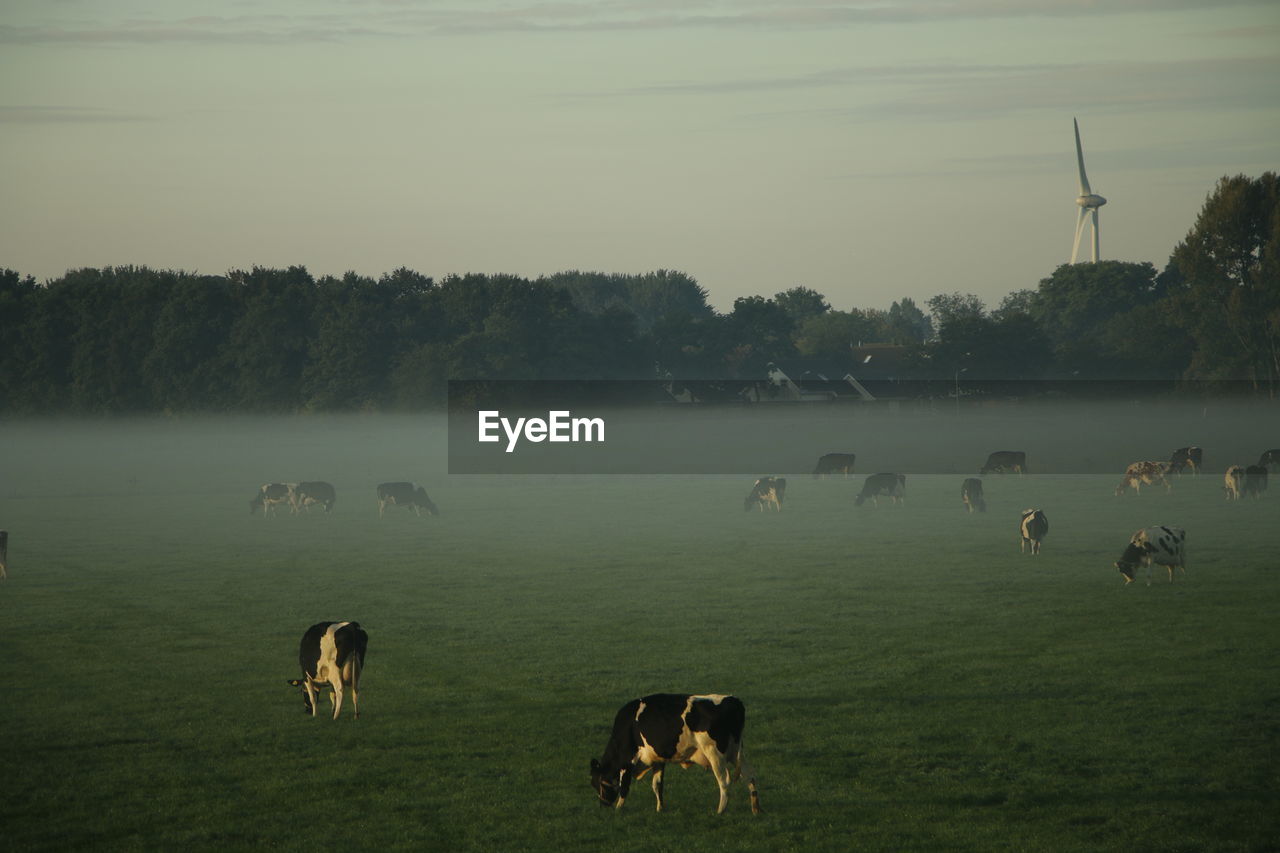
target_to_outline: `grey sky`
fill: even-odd
[[[1103,257],[1164,264],[1220,175],[1280,169],[1280,2],[1019,0],[835,2],[623,0],[608,2],[353,0],[187,2],[179,0],[0,0],[0,264],[45,279],[75,267],[130,263],[217,273],[236,267],[305,265],[316,275],[354,270],[373,276],[403,265],[437,277],[452,272],[508,272],[533,277],[566,269],[637,273],[664,267],[694,275],[724,311],[738,295],[769,294],[799,284],[820,290],[837,307],[886,307],[893,299],[959,290],[977,293],[993,305],[1011,290],[1033,286],[1069,257],[1076,212],[1072,116],[1079,117],[1091,184],[1111,202],[1101,210]]]

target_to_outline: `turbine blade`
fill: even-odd
[[[1098,208],[1092,208],[1092,235],[1093,239],[1092,256],[1093,263],[1097,263],[1099,259],[1099,217]]]
[[[1075,130],[1075,139],[1078,161],[1080,195],[1086,195],[1091,194],[1091,191],[1085,170],[1083,159],[1082,149],[1077,120],[1073,117],[1073,122]]]
[[[1070,263],[1074,265],[1077,261],[1079,247],[1081,238],[1086,220],[1086,211],[1082,207],[1079,212],[1075,233],[1073,248]]]

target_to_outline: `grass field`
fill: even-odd
[[[1173,492],[1113,498],[1117,475],[987,477],[987,514],[964,513],[956,475],[910,477],[906,508],[852,506],[861,475],[848,481],[792,477],[784,513],[742,512],[743,477],[515,478],[446,476],[434,421],[367,419],[1,425],[0,526],[10,530],[10,578],[0,583],[0,749],[7,771],[0,807],[0,849],[585,850],[1125,850],[1280,850],[1280,575],[1275,546],[1280,494],[1228,505],[1217,474],[1176,480]],[[744,787],[733,786],[728,814],[715,816],[715,781],[700,768],[667,773],[667,811],[657,814],[645,779],[620,811],[599,808],[586,777],[621,703],[652,691],[733,692],[747,703],[746,747],[758,774],[765,815],[751,816]],[[357,619],[371,634],[358,721],[306,717],[296,690],[298,639],[312,622]],[[1188,575],[1125,586],[1112,564],[1137,527],[1176,523],[1188,529]],[[247,512],[256,485],[270,479],[329,479],[339,489],[335,513],[262,519]],[[423,481],[443,516],[377,515],[372,485],[392,478]],[[1044,508],[1052,526],[1040,557],[1019,554],[1016,517],[1028,505]]]

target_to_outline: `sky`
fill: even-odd
[[[1109,200],[1101,210],[1101,258],[1165,265],[1221,176],[1280,170],[1280,0],[624,0],[547,2],[534,0],[0,0],[0,265],[45,282],[75,268],[132,264],[213,274],[256,266],[306,266],[315,276],[353,271],[374,277],[403,266],[439,278],[452,273],[509,273],[533,278],[569,270],[629,273],[676,269],[696,278],[722,312],[737,298],[805,286],[823,293],[835,309],[886,308],[895,300],[955,292],[978,294],[993,309],[1010,292],[1035,286],[1071,257],[1078,189],[1072,119],[1078,117],[1091,188]]]

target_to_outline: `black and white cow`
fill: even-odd
[[[345,688],[350,690],[355,719],[359,719],[358,696],[359,684],[367,649],[368,635],[356,622],[321,622],[309,627],[300,642],[299,661],[305,677],[288,681],[291,686],[302,688],[305,710],[316,717],[316,699],[326,683],[332,687],[333,719],[337,719],[342,706]]]
[[[1125,579],[1126,586],[1134,580],[1135,570],[1140,566],[1147,567],[1147,586],[1151,584],[1152,564],[1159,564],[1168,567],[1170,584],[1174,579],[1174,567],[1181,568],[1185,575],[1186,547],[1186,533],[1181,527],[1158,526],[1138,530],[1132,536],[1129,544],[1115,565]]]
[[[1133,489],[1136,494],[1140,494],[1140,488],[1142,484],[1153,485],[1162,485],[1166,488],[1166,492],[1171,491],[1171,485],[1165,475],[1169,464],[1157,461],[1141,461],[1129,464],[1122,477],[1122,481],[1115,489],[1115,496],[1123,496],[1128,489]]]
[[[336,501],[336,491],[330,483],[322,481],[311,481],[298,483],[295,490],[295,509],[303,509],[308,510],[312,504],[318,504],[322,506],[325,513],[329,513]]]
[[[666,763],[679,763],[683,768],[695,764],[708,768],[716,778],[720,793],[717,814],[726,811],[730,782],[745,774],[753,813],[761,812],[754,773],[743,753],[744,705],[737,697],[726,695],[653,694],[627,703],[616,713],[611,734],[600,760],[592,759],[590,763],[591,783],[602,805],[621,808],[628,794],[633,779],[639,780],[651,769],[654,773],[652,783],[658,812],[663,808],[663,774]]]
[[[386,505],[400,506],[407,509],[412,508],[419,517],[424,509],[432,516],[440,515],[438,508],[427,495],[423,487],[411,482],[392,482],[377,485],[377,490],[379,505],[379,513],[381,518]]]
[[[1169,471],[1180,475],[1184,469],[1190,468],[1193,474],[1199,475],[1203,464],[1203,449],[1198,446],[1189,446],[1176,449],[1172,454],[1169,465]]]
[[[786,486],[786,478],[762,477],[755,481],[751,491],[744,501],[744,510],[747,511],[756,506],[763,512],[767,505],[780,512],[784,501]]]
[[[292,511],[296,511],[295,490],[297,483],[264,483],[260,488],[258,494],[251,500],[250,507],[251,516],[254,512],[261,510],[265,519],[269,509],[273,515],[278,505],[283,504],[288,504]]]
[[[961,493],[962,501],[970,513],[986,511],[986,507],[982,480],[975,478],[967,478],[962,484]]]
[[[1021,514],[1020,529],[1021,540],[1020,551],[1025,553],[1028,548],[1033,555],[1040,553],[1043,541],[1049,529],[1047,518],[1041,510],[1028,508]]]
[[[1238,465],[1231,465],[1226,471],[1224,475],[1224,484],[1223,488],[1226,495],[1226,500],[1239,500],[1244,494],[1245,469]]]
[[[1267,468],[1259,465],[1252,465],[1245,468],[1242,492],[1243,496],[1250,496],[1259,499],[1267,489],[1269,476]]]
[[[981,468],[978,474],[998,473],[1002,474],[1012,472],[1020,474],[1027,474],[1026,455],[1024,451],[998,451],[990,454],[985,464]]]
[[[851,453],[829,453],[820,457],[813,472],[813,478],[818,479],[834,473],[843,474],[846,478],[853,473],[856,455]]]
[[[1280,467],[1280,448],[1265,451],[1260,457],[1257,464],[1268,469],[1269,471]]]
[[[878,497],[883,496],[889,497],[892,503],[896,504],[900,502],[905,503],[905,475],[893,473],[877,473],[867,477],[861,490],[855,501],[855,506],[860,506],[868,498],[872,499],[874,505],[878,506]]]
[[[0,579],[7,579],[7,554],[8,532],[4,530],[0,530]]]

